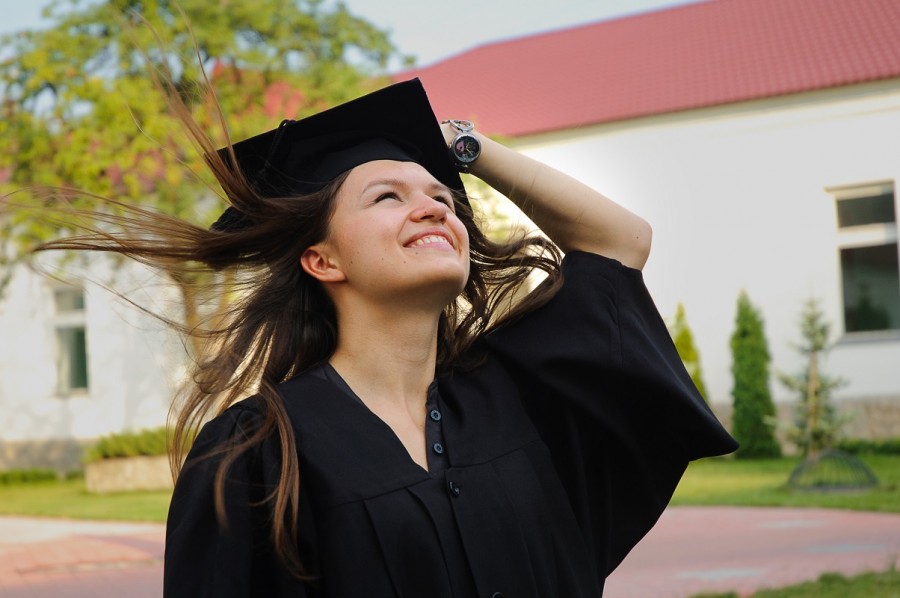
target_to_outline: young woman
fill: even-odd
[[[131,255],[233,270],[245,288],[228,321],[211,334],[212,354],[197,367],[196,386],[176,421],[176,441],[203,424],[177,480],[168,521],[165,573],[166,596],[406,597],[413,598],[600,596],[605,577],[658,519],[689,460],[736,449],[695,389],[642,282],[640,270],[649,255],[651,229],[644,221],[590,188],[480,135],[462,120],[438,124],[419,81],[391,87],[208,155],[231,205],[209,232],[172,220],[157,220],[152,231],[167,244],[129,245]],[[457,170],[466,169],[518,203],[554,242],[535,237],[496,246],[476,226]],[[511,298],[535,269],[546,273],[546,281],[510,309]]]

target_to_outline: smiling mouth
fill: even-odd
[[[452,247],[452,243],[447,238],[440,235],[428,235],[417,239],[413,242],[407,245],[407,247],[423,247],[423,246],[439,244],[450,246]]]

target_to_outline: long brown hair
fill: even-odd
[[[304,272],[298,261],[304,249],[326,238],[336,195],[347,174],[341,175],[321,190],[307,195],[275,198],[262,196],[242,173],[227,164],[174,90],[169,101],[196,147],[208,157],[208,166],[223,190],[218,194],[252,224],[234,231],[214,231],[165,214],[111,200],[117,210],[90,212],[90,217],[101,225],[85,226],[83,234],[44,243],[34,250],[86,250],[115,252],[159,268],[175,280],[216,280],[220,292],[235,298],[224,313],[193,327],[166,320],[185,334],[203,337],[206,350],[195,358],[192,381],[170,410],[172,471],[177,477],[194,433],[202,424],[249,394],[257,395],[262,419],[245,439],[222,449],[215,482],[216,511],[223,517],[226,473],[240,455],[269,437],[277,440],[281,456],[279,483],[268,499],[272,505],[272,536],[275,552],[288,570],[301,578],[306,575],[295,546],[300,498],[299,460],[293,430],[277,385],[330,359],[338,342],[335,307],[319,282]],[[542,236],[523,236],[497,244],[484,236],[465,197],[456,197],[456,212],[469,233],[471,272],[461,296],[444,309],[439,325],[438,366],[442,371],[459,364],[477,365],[476,341],[490,330],[547,302],[561,283],[559,250]],[[546,281],[535,291],[524,295],[530,274],[536,270],[546,273]],[[210,105],[221,115],[214,100]]]

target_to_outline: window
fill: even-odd
[[[846,333],[894,330],[900,330],[900,262],[898,258],[897,209],[893,183],[879,183],[868,185],[829,189],[836,202],[844,312],[844,325]]]
[[[58,392],[62,395],[67,395],[75,391],[88,390],[88,358],[85,327],[84,296],[82,289],[66,287],[54,289],[55,324],[57,347],[57,356]]]

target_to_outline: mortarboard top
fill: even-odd
[[[298,121],[285,121],[277,128],[237,143],[233,147],[236,159],[245,176],[260,194],[267,197],[280,197],[310,193],[320,189],[340,174],[362,163],[382,159],[417,162],[427,169],[436,179],[450,188],[465,193],[461,179],[449,156],[447,146],[422,84],[417,78],[392,85]],[[233,208],[228,208],[211,228],[215,230],[237,230],[250,223]],[[232,163],[225,147],[217,151],[227,165]]]

